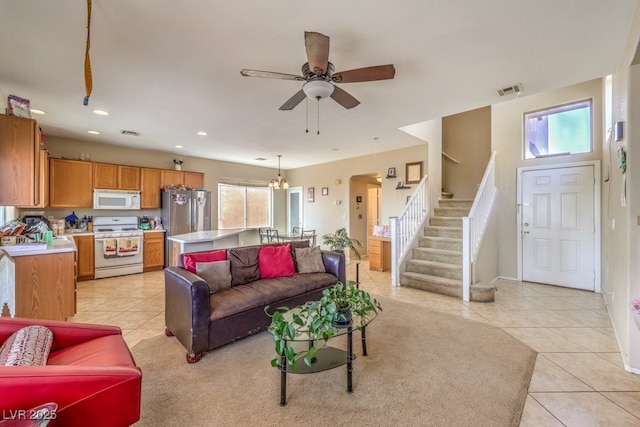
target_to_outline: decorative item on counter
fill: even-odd
[[[147,216],[143,216],[140,221],[140,229],[143,230],[151,230],[152,228],[148,217]]]
[[[173,162],[175,166],[175,170],[180,171],[181,169],[181,165],[184,163],[182,159],[174,159]]]
[[[67,223],[67,228],[75,228],[75,225],[79,218],[76,216],[74,211],[72,211],[72,214],[65,217],[66,225]]]
[[[92,232],[93,232],[93,223],[92,216],[89,216],[88,219],[87,227],[87,231]]]
[[[160,217],[156,216],[155,218],[154,216],[154,229],[157,230],[163,230],[162,222],[161,221]]]

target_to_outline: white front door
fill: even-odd
[[[596,231],[594,189],[595,182],[593,165],[586,166],[564,167],[523,171],[521,181],[522,190],[521,213],[522,265],[522,280],[595,291],[595,255]]]

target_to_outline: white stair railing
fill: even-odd
[[[426,182],[428,177],[425,175],[420,182],[405,206],[399,217],[390,217],[391,233],[391,270],[392,286],[400,286],[400,266],[412,245],[420,228],[429,212],[427,188]]]
[[[463,228],[463,300],[470,301],[470,288],[473,277],[473,273],[472,269],[477,257],[479,248],[482,241],[491,212],[496,193],[495,180],[495,162],[496,152],[494,151],[491,156],[468,216],[462,218]]]

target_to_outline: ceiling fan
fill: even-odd
[[[361,104],[358,100],[333,83],[343,83],[362,82],[393,79],[395,74],[395,69],[392,64],[367,67],[339,72],[335,72],[335,66],[328,61],[329,51],[329,37],[317,32],[305,32],[305,43],[308,61],[302,67],[302,75],[297,75],[275,72],[246,69],[241,69],[241,75],[249,77],[255,77],[302,81],[306,82],[301,89],[283,104],[279,110],[291,110],[307,97],[318,100],[330,97],[345,108],[349,109]]]

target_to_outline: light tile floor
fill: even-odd
[[[520,426],[640,426],[640,376],[625,372],[602,295],[590,292],[537,284],[498,280],[495,303],[466,303],[458,299],[404,287],[391,288],[389,274],[369,270],[367,261],[363,260],[360,266],[360,286],[372,294],[391,298],[497,326],[539,352]],[[117,325],[122,328],[125,340],[131,347],[142,340],[164,332],[164,279],[162,271],[82,282],[78,283],[77,313],[71,321]],[[355,263],[348,266],[348,279],[355,280]]]

